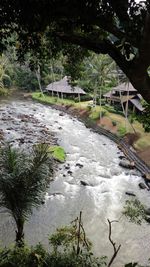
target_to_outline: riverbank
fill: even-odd
[[[141,155],[137,152],[133,146],[134,142],[137,138],[136,134],[128,133],[123,136],[123,137],[117,133],[119,132],[115,132],[110,129],[104,127],[105,125],[100,124],[99,120],[95,119],[91,115],[91,108],[87,108],[87,104],[83,103],[75,103],[71,100],[64,100],[60,99],[56,100],[54,98],[45,96],[40,94],[41,93],[35,93],[33,94],[32,95],[32,99],[44,104],[49,105],[53,108],[57,109],[73,116],[78,118],[80,120],[88,127],[92,129],[97,133],[105,135],[118,144],[118,146],[122,151],[131,163],[141,172],[143,176],[149,179],[150,170],[149,159],[150,153],[150,149],[149,151],[148,149],[146,154],[141,154]]]

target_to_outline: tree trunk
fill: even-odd
[[[133,73],[130,79],[130,80],[132,84],[138,91],[147,102],[150,103],[150,78],[146,72],[144,74],[141,70],[141,72],[137,71],[138,72],[134,71],[136,72],[133,71]]]
[[[16,243],[18,246],[22,246],[24,242],[24,234],[23,230],[24,226],[24,220],[22,218],[18,218],[20,219],[16,220],[17,229],[16,232]]]

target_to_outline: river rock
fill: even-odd
[[[133,169],[135,167],[135,163],[133,161],[131,162],[127,160],[121,160],[119,163],[120,166],[126,168]]]
[[[146,217],[145,220],[146,222],[150,223],[150,217]]]
[[[72,174],[72,170],[71,172],[69,169],[67,173],[71,175]]]
[[[121,156],[120,154],[119,159],[126,159],[126,157],[122,155]]]
[[[100,192],[103,194],[108,193],[110,191],[108,190],[104,190]]]
[[[80,163],[76,163],[76,166],[80,168],[84,167],[82,166],[84,165]]]
[[[49,195],[52,196],[63,195],[61,193],[57,192],[53,193]]]
[[[142,175],[143,179],[144,177],[145,179],[150,181],[150,173],[146,173]]]
[[[145,210],[145,214],[150,216],[150,208],[146,209]]]
[[[62,113],[59,113],[59,116],[64,116],[64,113],[60,112]]]
[[[70,169],[70,166],[65,166],[65,169],[68,170]]]
[[[133,197],[137,196],[132,192],[128,191],[124,193],[129,196],[135,196]]]
[[[142,189],[146,189],[147,187],[144,183],[140,182],[142,183],[139,183],[139,188]]]
[[[21,138],[17,140],[22,144],[24,144],[25,141],[24,138]]]
[[[81,185],[85,186],[89,186],[89,183],[86,182],[81,180],[80,183]]]

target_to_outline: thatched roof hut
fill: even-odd
[[[72,87],[68,82],[67,76],[64,77],[64,78],[59,81],[55,82],[54,82],[50,84],[46,87],[46,91],[59,94],[74,95],[78,96],[79,95],[86,95],[85,91],[82,89],[76,86],[77,87]]]
[[[137,90],[133,87],[131,83],[124,83],[120,84],[117,86],[113,88],[113,91],[130,92],[136,92]]]
[[[144,108],[141,103],[141,100],[142,98],[140,94],[138,94],[137,90],[133,87],[131,83],[125,84],[127,83],[122,83],[115,87],[110,91],[104,94],[103,97],[105,97],[107,101],[114,105],[118,103],[121,103],[125,105],[126,107],[127,103],[131,106],[132,106],[133,110],[137,110],[141,112],[145,109]]]

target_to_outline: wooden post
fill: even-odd
[[[80,93],[78,93],[78,98],[80,103]]]

